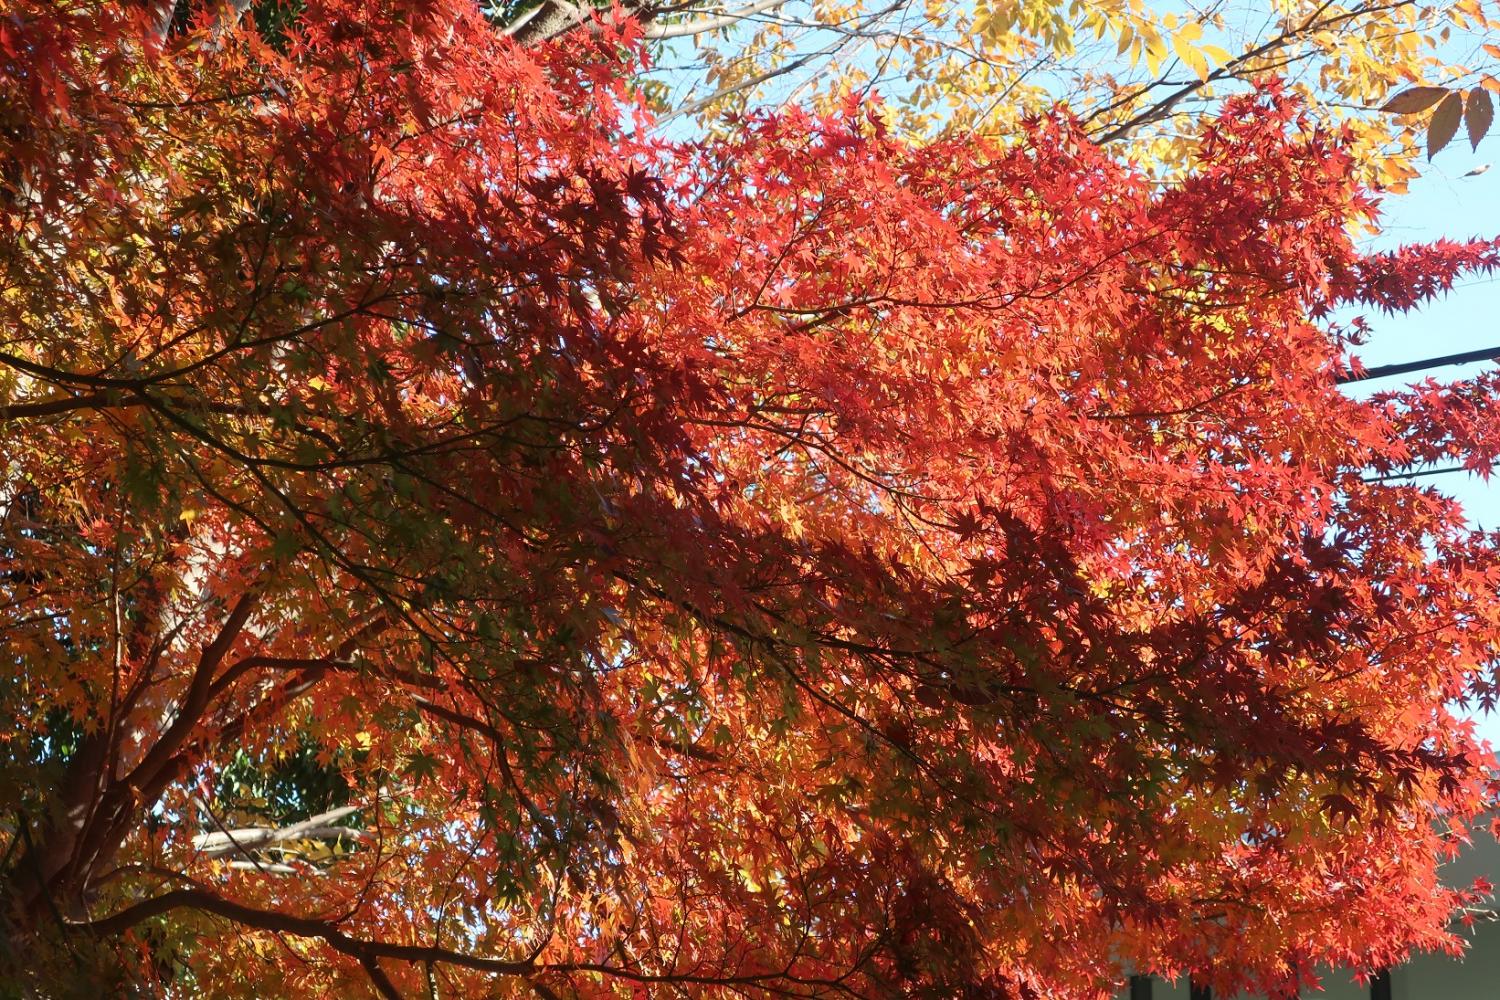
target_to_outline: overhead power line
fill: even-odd
[[[1364,477],[1363,482],[1370,483],[1376,483],[1397,480],[1414,479],[1466,471],[1473,473],[1478,471],[1462,464],[1438,468],[1406,472],[1395,472],[1372,476]]]
[[[1500,359],[1500,345],[1486,348],[1410,362],[1372,367],[1357,375],[1347,375],[1338,379],[1338,384],[1346,384],[1403,374],[1434,368]]]
[[[1500,345],[1481,349],[1403,363],[1379,366],[1365,369],[1360,375],[1347,375],[1337,380],[1340,385],[1365,381],[1442,367],[1489,361],[1500,360]],[[1394,480],[1408,480],[1467,471],[1473,473],[1477,471],[1463,464],[1409,472],[1396,472],[1364,478],[1366,482],[1382,482]]]

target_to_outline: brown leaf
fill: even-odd
[[[1447,88],[1434,86],[1418,86],[1401,91],[1389,99],[1379,110],[1398,115],[1414,114],[1425,110],[1444,97],[1448,92]]]
[[[993,704],[997,699],[993,693],[980,686],[973,686],[955,685],[949,689],[953,699],[967,706],[983,706]]]
[[[1463,109],[1463,98],[1461,92],[1451,92],[1442,100],[1429,123],[1427,139],[1428,158],[1429,160],[1439,151],[1444,148],[1457,132]]]
[[[1322,802],[1322,809],[1336,825],[1342,826],[1359,818],[1359,809],[1352,800],[1341,794],[1330,794],[1324,796]]]
[[[939,688],[924,684],[918,687],[915,692],[915,699],[923,706],[934,709],[940,709],[947,703],[943,693]]]
[[[1474,88],[1469,92],[1465,112],[1465,123],[1468,137],[1471,143],[1471,148],[1476,149],[1479,142],[1489,130],[1494,118],[1494,110],[1491,97],[1487,91],[1482,88]]]

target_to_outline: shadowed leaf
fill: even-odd
[[[1494,112],[1492,100],[1488,92],[1482,88],[1474,88],[1469,93],[1465,113],[1465,122],[1467,134],[1471,145],[1474,150],[1490,129],[1494,116]]]
[[[1453,92],[1443,99],[1429,124],[1427,146],[1429,160],[1449,143],[1457,131],[1463,108],[1463,101],[1461,93]]]
[[[1390,98],[1379,110],[1398,115],[1414,114],[1427,110],[1449,93],[1447,88],[1432,86],[1419,86],[1402,91]]]

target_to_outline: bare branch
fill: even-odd
[[[730,27],[756,14],[784,5],[789,0],[755,0],[757,1],[737,10],[718,16],[701,18],[693,21],[667,25],[650,25],[645,30],[645,37],[652,39],[668,39],[695,35]]]
[[[357,806],[344,806],[280,828],[266,827],[237,828],[196,835],[191,843],[209,857],[220,857],[237,853],[249,855],[250,851],[304,839],[364,838],[365,832],[351,828],[335,825],[336,821],[357,812]]]

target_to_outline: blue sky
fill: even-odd
[[[1412,183],[1408,194],[1388,197],[1383,205],[1383,232],[1371,245],[1384,247],[1439,238],[1493,237],[1500,234],[1500,136],[1491,136],[1474,153],[1461,137],[1424,167],[1423,175]],[[1445,297],[1412,314],[1397,316],[1369,315],[1374,331],[1370,343],[1359,352],[1368,366],[1407,361],[1500,345],[1500,274],[1470,278]],[[1500,477],[1488,483],[1468,473],[1435,476],[1425,481],[1461,501],[1471,521],[1487,529],[1500,528]],[[1481,734],[1500,747],[1500,713],[1481,718]],[[1401,384],[1399,377],[1360,384],[1359,391],[1371,391]],[[1455,377],[1483,366],[1443,368],[1433,373],[1437,377]],[[1493,162],[1497,167],[1475,177],[1463,177],[1468,170]]]

